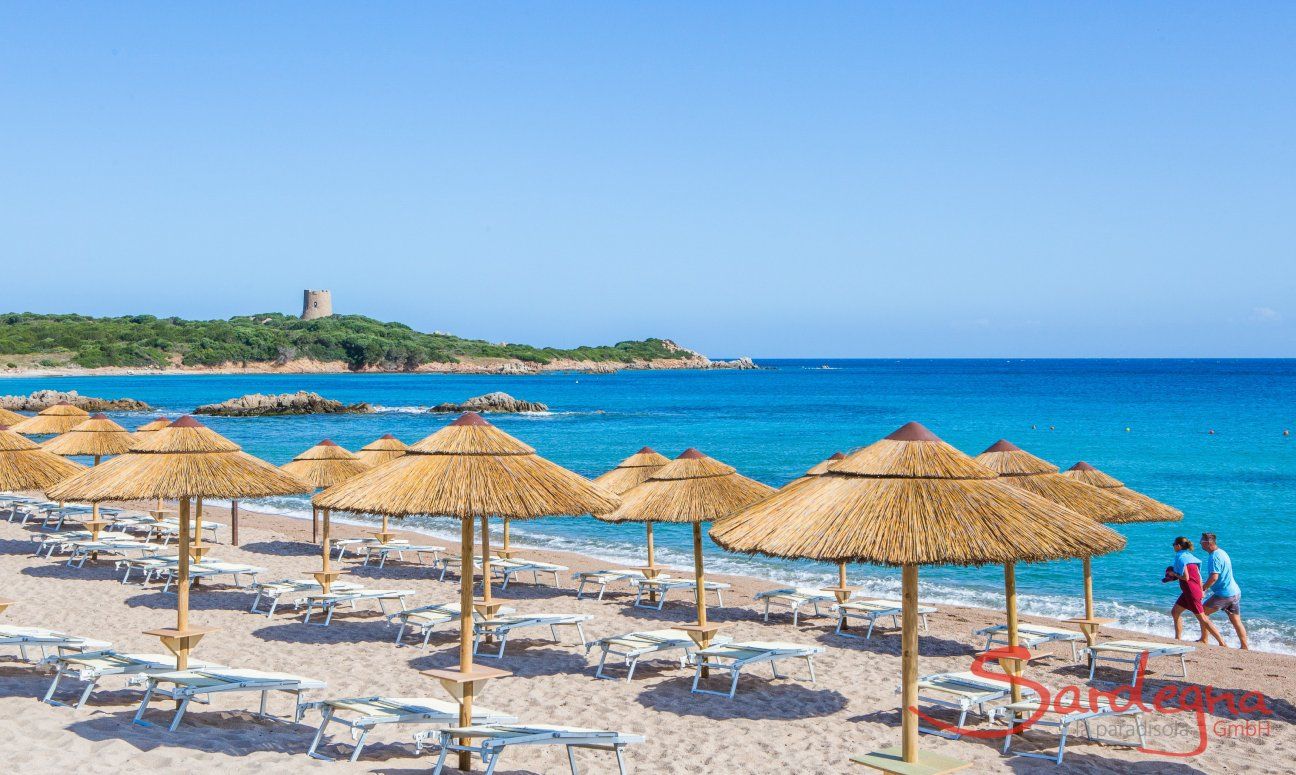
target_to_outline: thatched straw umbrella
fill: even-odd
[[[0,424],[8,427],[20,422],[27,420],[29,417],[7,409],[0,407]]]
[[[89,417],[89,413],[65,401],[61,401],[42,410],[36,416],[26,418],[12,425],[11,429],[24,435],[56,435],[66,433]]]
[[[102,413],[96,413],[66,433],[44,442],[40,445],[47,451],[62,456],[89,456],[93,458],[93,465],[97,466],[103,457],[122,454],[134,448],[137,443],[128,431]],[[106,523],[99,520],[99,505],[96,501],[92,506],[92,520],[86,524],[97,541],[101,529]]]
[[[1133,512],[1133,507],[1110,493],[1059,473],[1058,467],[1020,448],[1011,442],[1001,438],[974,459],[999,474],[1006,483],[1031,492],[1098,522],[1112,522],[1121,521]],[[1068,620],[1079,627],[1090,645],[1094,644],[1099,629],[1112,621],[1095,617],[1092,584],[1092,562],[1090,557],[1083,557],[1084,616]]]
[[[902,568],[902,745],[853,759],[886,772],[947,772],[965,765],[957,760],[918,751],[917,685],[918,671],[918,567],[922,565],[976,565],[1042,561],[1111,552],[1123,547],[1124,539],[1106,527],[1026,491],[1006,484],[993,473],[916,423],[909,423],[885,438],[831,465],[823,475],[797,482],[765,500],[717,523],[710,534],[726,550],[779,557],[837,562],[865,562]],[[1008,626],[1015,629],[1015,598],[1010,585]]]
[[[11,491],[25,491],[29,490],[46,491],[55,484],[85,470],[85,466],[49,452],[36,443],[13,431],[6,426],[0,425],[0,490]]]
[[[1131,507],[1132,511],[1118,518],[1103,520],[1110,523],[1161,522],[1180,521],[1183,517],[1182,511],[1129,488],[1121,481],[1103,472],[1083,460],[1061,474],[1066,477],[1098,488],[1119,498]]]
[[[772,487],[741,475],[732,467],[690,447],[642,483],[623,494],[621,506],[603,519],[613,522],[644,522],[687,523],[692,524],[697,616],[696,623],[681,627],[701,646],[707,646],[719,628],[707,622],[701,522],[717,520],[776,492]]]
[[[806,471],[805,475],[784,486],[786,487],[806,479],[821,476],[826,473],[831,465],[847,457],[843,452],[837,451],[824,460],[816,464]],[[847,585],[847,570],[845,561],[838,564],[838,586],[827,590],[833,592],[839,603],[848,600],[855,590]],[[843,621],[843,627],[847,626]]]
[[[347,450],[327,438],[315,445],[280,467],[286,472],[318,489],[323,489],[342,482],[370,469],[369,465]],[[322,570],[314,574],[326,594],[330,591],[332,582],[341,574],[330,569],[330,512],[328,508],[322,508],[322,561]]]
[[[51,487],[50,497],[97,502],[113,500],[136,500],[160,497],[179,499],[178,573],[176,627],[145,632],[160,638],[165,647],[177,655],[177,669],[186,669],[190,651],[209,630],[189,628],[189,571],[191,551],[191,497],[237,498],[256,497],[310,492],[311,486],[242,451],[238,445],[186,415],[140,442],[135,449]]]
[[[473,698],[483,682],[510,674],[505,671],[472,664],[474,519],[480,519],[484,529],[489,515],[526,519],[560,515],[603,514],[615,508],[619,500],[582,477],[536,455],[535,450],[470,411],[408,449],[406,455],[358,475],[315,496],[313,503],[318,507],[359,513],[380,514],[401,518],[409,516],[451,517],[461,520],[460,606],[462,610],[458,670],[428,670],[425,674],[437,679],[460,705],[459,726],[470,725]],[[490,600],[489,535],[483,529],[483,601],[475,607],[491,616],[499,607]],[[466,771],[471,761],[470,754],[460,753],[459,768]]]
[[[624,459],[614,468],[594,479],[594,483],[615,494],[622,495],[645,481],[664,466],[671,460],[645,445],[639,451]],[[653,523],[645,521],[646,533],[647,565],[640,569],[647,578],[655,578],[661,570],[655,565]]]
[[[407,450],[408,446],[393,435],[388,433],[369,443],[355,453],[358,457],[372,467],[403,456]]]
[[[173,420],[165,416],[161,416],[139,426],[132,432],[137,441],[142,440],[150,434],[162,429],[170,425]],[[160,521],[163,518],[164,506],[162,499],[158,497],[154,517]],[[236,501],[233,505],[232,512],[236,514],[237,504]],[[238,541],[234,538],[233,542],[236,546]],[[232,513],[232,523],[236,523]]]

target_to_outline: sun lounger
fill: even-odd
[[[141,584],[146,584],[156,576],[166,570],[178,566],[178,556],[170,555],[147,555],[142,557],[123,558],[116,561],[116,569],[123,571],[121,584],[127,584],[133,572],[138,572],[142,575]]]
[[[420,564],[425,564],[425,555],[430,555],[431,563],[435,565],[441,553],[445,551],[445,547],[436,545],[417,545],[404,542],[392,544],[371,544],[363,547],[364,553],[363,565],[368,566],[371,559],[378,558],[377,567],[382,568],[391,555],[395,554],[399,560],[404,561],[406,552],[414,553],[416,559]]]
[[[0,625],[0,646],[16,646],[23,661],[32,662],[28,652],[32,648],[39,649],[42,659],[48,658],[50,649],[60,654],[68,652],[80,652],[110,648],[111,643],[67,634],[59,631],[42,628],[7,625]]]
[[[357,761],[371,732],[381,724],[415,724],[435,726],[447,726],[459,723],[458,704],[446,700],[430,698],[391,698],[376,696],[372,697],[326,700],[299,705],[297,718],[299,722],[307,710],[320,710],[322,720],[308,750],[308,756],[329,761],[333,760],[317,751],[329,724],[335,722],[350,728],[354,746],[349,761]],[[475,706],[472,710],[472,724],[477,725],[505,724],[517,722],[517,717]],[[337,715],[342,712],[359,714],[359,718],[343,719]]]
[[[269,619],[275,612],[282,598],[288,597],[295,606],[300,607],[309,593],[321,591],[323,586],[317,581],[312,579],[285,579],[271,582],[254,583],[250,588],[255,595],[249,612],[260,613],[259,606],[263,599],[270,600],[270,606],[266,614]],[[335,592],[347,592],[363,589],[361,585],[350,582],[334,581],[330,589]]]
[[[434,734],[441,751],[432,775],[440,775],[445,767],[448,753],[465,751],[479,754],[486,766],[485,775],[493,775],[503,752],[508,746],[561,745],[566,747],[572,775],[579,775],[573,751],[577,748],[610,751],[615,754],[620,775],[626,774],[623,751],[627,745],[644,742],[644,736],[618,732],[535,724],[520,725],[498,725],[451,728],[434,732],[420,732],[415,735],[416,745],[421,749]],[[462,739],[481,741],[475,745],[458,743]]]
[[[735,696],[741,671],[751,665],[766,663],[770,665],[774,679],[786,677],[778,672],[777,662],[786,659],[804,659],[808,669],[810,682],[815,683],[813,657],[824,652],[825,648],[791,643],[750,641],[715,644],[694,653],[695,675],[692,688],[692,692],[725,696],[731,699]],[[698,688],[705,669],[726,670],[732,675],[728,692]]]
[[[73,707],[81,709],[103,676],[136,675],[155,673],[174,672],[176,668],[176,657],[172,655],[148,654],[127,654],[109,650],[103,650],[74,654],[63,654],[49,657],[43,662],[55,666],[56,672],[42,700],[52,705],[63,705],[67,704],[53,698],[61,681],[68,679],[85,682],[85,686]],[[224,667],[216,664],[191,660],[190,669],[204,669]]]
[[[813,588],[783,588],[758,593],[753,599],[759,601],[764,600],[764,621],[768,622],[771,606],[776,606],[789,609],[792,615],[794,627],[799,623],[799,610],[806,605],[812,605],[815,615],[821,615],[819,607],[820,603],[833,603],[837,600],[834,594],[821,589]]]
[[[1099,662],[1110,662],[1130,665],[1132,672],[1130,684],[1137,685],[1139,676],[1141,656],[1146,653],[1149,660],[1161,657],[1179,657],[1181,665],[1181,677],[1187,677],[1186,654],[1194,651],[1195,647],[1186,645],[1126,640],[1118,640],[1099,643],[1085,649],[1085,653],[1090,657],[1090,672],[1089,679],[1093,680]]]
[[[491,637],[498,639],[498,650],[496,654],[483,656],[498,658],[503,658],[507,640],[513,631],[533,627],[548,627],[555,642],[561,642],[557,632],[558,626],[572,626],[576,628],[582,646],[585,641],[582,624],[592,619],[593,615],[575,614],[497,613],[494,617],[488,618],[474,612],[474,633],[473,654],[477,653],[482,638]]]
[[[634,582],[646,579],[646,577],[641,571],[625,569],[602,569],[604,570],[586,571],[573,574],[572,579],[578,582],[577,591],[577,599],[581,599],[587,585],[594,585],[598,587],[598,600],[602,601],[606,588],[610,585],[622,582],[629,582],[633,588]],[[657,578],[670,578],[664,574]]]
[[[957,729],[964,729],[968,714],[974,709],[987,719],[993,719],[995,711],[989,704],[1011,698],[1011,687],[1006,678],[1002,681],[980,676],[968,671],[927,675],[920,678],[918,684],[918,702],[954,709],[959,713],[956,725]],[[920,731],[955,740],[960,738],[962,734],[921,726]],[[1027,687],[1022,687],[1023,695],[1033,697],[1035,692]]]
[[[1030,623],[1019,623],[1018,628],[1018,645],[1034,650],[1045,644],[1056,642],[1068,643],[1071,650],[1072,661],[1078,660],[1077,643],[1084,641],[1084,635],[1077,630]],[[996,625],[975,631],[975,635],[987,635],[985,651],[996,645],[1008,645],[1007,625]]]
[[[46,534],[33,534],[30,539],[37,545],[33,555],[40,556],[52,557],[56,552],[60,553],[66,551],[73,541],[92,540],[93,534],[87,530],[72,530]]]
[[[69,545],[71,550],[66,565],[70,567],[82,568],[87,560],[94,554],[108,554],[123,558],[134,552],[141,557],[156,553],[161,546],[121,536],[119,537],[104,537],[97,541],[92,539],[71,541]]]
[[[598,679],[618,680],[604,673],[606,662],[609,656],[622,658],[629,670],[625,680],[629,682],[632,678],[638,663],[641,659],[654,657],[679,650],[678,662],[682,668],[686,665],[691,653],[696,647],[696,643],[681,630],[673,629],[634,632],[622,635],[606,637],[585,644],[587,654],[597,646],[602,652],[595,674]]]
[[[540,574],[552,574],[555,587],[561,588],[561,574],[570,570],[566,566],[529,559],[515,558],[491,558],[491,574],[502,581],[501,589],[505,591],[514,576],[530,573],[535,584],[540,584]]]
[[[395,642],[398,647],[402,645],[406,631],[412,631],[416,636],[422,634],[422,648],[426,649],[431,634],[440,627],[457,623],[460,618],[460,608],[458,603],[437,603],[395,612],[388,616],[389,623],[399,624]],[[500,608],[501,613],[513,613],[513,608]]]
[[[211,668],[212,669],[189,670],[142,676],[147,682],[145,695],[133,720],[137,725],[154,726],[143,718],[150,702],[156,694],[174,700],[179,704],[167,730],[173,731],[177,728],[191,700],[200,696],[209,697],[213,694],[235,692],[260,692],[259,717],[274,718],[267,713],[268,693],[274,690],[294,694],[295,705],[301,705],[301,692],[325,688],[324,682],[288,674],[245,669]],[[169,685],[173,688],[166,689],[162,686]]]
[[[347,551],[351,550],[358,554],[367,546],[378,545],[380,542],[375,538],[350,538],[348,539],[335,539],[331,541],[331,546],[336,552],[336,559],[340,562],[345,556]],[[386,545],[409,544],[408,540],[404,539],[392,539]]]
[[[696,579],[663,577],[659,576],[653,579],[646,579],[633,582],[636,586],[636,596],[633,605],[637,607],[662,610],[668,593],[676,590],[695,591],[697,586]],[[705,581],[705,591],[714,592],[720,606],[724,607],[723,591],[731,587],[729,583],[710,581]],[[643,599],[655,593],[657,597],[657,602],[654,606],[651,601],[644,603]]]
[[[235,586],[241,588],[255,584],[258,575],[265,572],[265,568],[238,563],[225,562],[205,557],[201,562],[190,563],[189,578],[191,583],[203,579],[230,575]],[[157,576],[166,579],[162,590],[165,593],[170,591],[171,587],[178,579],[178,563],[157,571]],[[251,577],[248,584],[243,583],[242,576]]]
[[[1021,743],[1021,737],[1016,735],[1005,735],[1002,753],[1026,757],[1045,759],[1061,765],[1065,755],[1067,742],[1072,726],[1078,724],[1082,726],[1087,740],[1109,745],[1143,748],[1146,742],[1142,718],[1143,710],[1138,703],[1130,703],[1128,707],[1118,710],[1112,707],[1109,700],[1100,699],[1091,704],[1086,702],[1081,710],[1059,710],[1053,703],[1045,707],[1044,713],[1031,724],[1030,731],[1046,728],[1057,729],[1059,734],[1057,754],[1050,754],[1033,751],[1012,750],[1013,742]],[[1138,741],[1095,737],[1090,723],[1096,720],[1123,717],[1132,717]],[[1031,717],[1041,709],[1039,699],[1030,699],[997,708],[996,713],[1011,725],[1023,717]]]
[[[899,618],[903,611],[901,602],[896,600],[874,599],[852,600],[837,604],[832,608],[838,614],[838,621],[835,633],[844,637],[869,639],[879,618],[891,617],[893,627],[899,627]],[[919,604],[918,611],[921,627],[925,633],[928,629],[927,615],[938,612],[935,607]],[[847,627],[856,620],[868,623],[868,629],[863,637],[846,631]]]
[[[318,626],[329,626],[337,605],[350,604],[354,610],[359,602],[375,601],[384,616],[388,615],[387,604],[395,602],[402,611],[405,607],[405,598],[414,594],[414,590],[376,590],[363,588],[344,591],[332,591],[326,594],[321,591],[305,594],[306,608],[303,619],[303,623],[309,624],[313,614],[317,609],[326,616]]]

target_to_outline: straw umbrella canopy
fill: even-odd
[[[65,401],[61,401],[42,410],[34,417],[25,418],[11,426],[11,429],[24,435],[56,435],[66,433],[89,417],[89,413]]]
[[[902,746],[857,757],[855,761],[889,772],[946,772],[964,765],[959,761],[917,750],[918,567],[922,565],[1006,565],[1010,635],[1015,637],[1016,613],[1012,564],[1100,554],[1121,549],[1125,539],[1106,527],[1025,490],[1008,485],[992,471],[946,443],[917,422],[910,424],[830,465],[823,475],[795,482],[769,498],[720,521],[711,529],[711,537],[726,550],[779,557],[837,562],[861,562],[902,567]]]
[[[49,452],[36,443],[0,424],[0,490],[11,491],[26,491],[30,490],[45,491],[57,483],[86,470],[85,466]]]
[[[93,456],[93,465],[98,465],[103,457],[122,454],[134,448],[136,442],[130,432],[103,414],[97,413],[64,434],[43,442],[41,446],[47,451],[61,456]],[[95,502],[92,506],[92,518],[89,524],[93,538],[97,539],[104,524],[99,518],[99,505]]]
[[[388,433],[373,441],[363,447],[355,453],[360,459],[372,467],[400,457],[404,455],[408,446],[393,435]]]
[[[712,458],[693,448],[689,448],[642,483],[623,494],[621,506],[603,519],[612,522],[638,522],[687,523],[692,524],[696,593],[697,622],[684,628],[700,645],[707,645],[718,628],[707,623],[701,522],[716,520],[763,499],[775,492],[774,488],[741,475],[731,466]]]
[[[368,470],[370,466],[352,453],[327,438],[303,452],[281,467],[283,471],[319,489],[327,488]],[[332,571],[330,565],[330,509],[322,508],[322,567],[320,572],[315,574],[326,594],[330,591],[332,582],[340,573]]]
[[[160,430],[170,425],[173,421],[167,417],[163,416],[154,419],[139,426],[133,432],[137,439],[141,439],[149,434]]]
[[[803,480],[824,475],[832,464],[847,457],[843,452],[837,451],[824,460],[816,464],[806,471],[804,475],[785,486],[789,486]],[[838,572],[838,586],[829,590],[835,594],[839,602],[844,602],[849,599],[854,589],[847,586],[847,577],[846,562],[837,562]]]
[[[1001,438],[974,459],[998,473],[1008,484],[1034,493],[1099,522],[1118,522],[1131,515],[1134,509],[1126,502],[1110,493],[1059,473],[1058,467],[1020,448],[1011,442]],[[1101,625],[1109,622],[1095,618],[1091,558],[1085,557],[1083,561],[1084,616],[1071,620],[1078,625],[1092,646]]]
[[[594,483],[615,494],[620,495],[641,484],[668,463],[669,459],[646,445],[635,453],[621,461],[617,466],[594,479]],[[661,571],[655,566],[653,522],[645,522],[646,530],[647,565],[641,569],[646,577],[654,579]]]
[[[179,499],[178,577],[176,627],[145,632],[158,637],[177,657],[177,669],[186,669],[191,648],[210,630],[189,628],[189,582],[191,517],[189,504],[194,497],[245,498],[310,492],[312,486],[241,450],[238,445],[186,415],[140,442],[136,448],[62,482],[49,490],[51,497],[92,502],[162,498]]]
[[[1118,518],[1103,520],[1110,523],[1158,522],[1180,521],[1183,517],[1182,511],[1129,488],[1121,481],[1105,473],[1086,462],[1080,461],[1061,474],[1066,477],[1096,487],[1119,498],[1134,510]]]
[[[0,407],[0,424],[8,427],[25,420],[29,419],[27,415],[23,415],[13,411]]]
[[[562,515],[603,514],[615,508],[619,499],[583,477],[537,455],[534,449],[499,429],[471,411],[411,447],[404,456],[364,472],[315,496],[312,503],[321,508],[398,517],[419,516],[458,518],[461,522],[460,593],[461,621],[458,670],[428,670],[460,704],[459,726],[469,726],[474,695],[481,683],[510,673],[472,664],[472,638],[474,519],[480,519],[484,528],[489,515],[522,519]],[[480,608],[491,615],[498,607],[490,601],[489,537],[483,529],[482,545],[483,601]],[[471,756],[461,752],[460,770],[468,768]]]

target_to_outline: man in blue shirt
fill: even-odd
[[[1206,555],[1202,570],[1205,577],[1202,588],[1211,595],[1204,602],[1205,615],[1209,616],[1219,610],[1224,610],[1240,640],[1240,648],[1249,649],[1246,630],[1240,615],[1241,590],[1234,577],[1231,560],[1228,554],[1219,547],[1214,533],[1202,533],[1200,544]]]

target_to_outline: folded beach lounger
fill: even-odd
[[[1161,657],[1179,657],[1181,665],[1181,677],[1187,678],[1186,654],[1195,651],[1195,647],[1186,645],[1126,640],[1118,640],[1099,643],[1085,649],[1084,653],[1090,657],[1090,672],[1089,679],[1093,680],[1099,662],[1110,662],[1130,665],[1132,673],[1130,684],[1138,684],[1141,656],[1146,652],[1149,660]]]
[[[1019,645],[1033,650],[1045,644],[1056,642],[1068,643],[1071,650],[1072,661],[1078,660],[1077,644],[1085,640],[1083,634],[1077,630],[1031,623],[1019,623],[1018,628],[1018,637]],[[996,645],[1008,645],[1007,624],[984,628],[976,631],[973,634],[987,636],[985,651]]]
[[[964,729],[968,714],[974,710],[987,719],[994,719],[995,710],[990,704],[1011,698],[1011,687],[1007,680],[997,680],[976,675],[970,671],[931,674],[920,678],[918,684],[918,702],[956,710],[959,714],[956,725],[960,729]],[[920,725],[920,731],[955,740],[961,738],[960,734]],[[1023,697],[1035,697],[1034,691],[1027,687],[1022,687]]]
[[[839,615],[835,634],[846,637],[869,639],[878,620],[884,617],[891,617],[893,627],[899,628],[899,618],[903,611],[901,602],[897,600],[873,599],[854,599],[833,606],[833,610]],[[918,611],[921,627],[925,633],[928,629],[927,615],[938,612],[935,607],[919,604]],[[845,630],[857,620],[867,623],[868,627],[864,636],[858,636]]]
[[[741,671],[749,666],[762,663],[769,663],[774,678],[788,677],[778,672],[777,662],[786,659],[804,659],[808,669],[810,683],[816,682],[812,658],[824,652],[825,648],[792,643],[748,641],[714,644],[694,652],[695,675],[692,688],[692,692],[725,696],[731,699],[735,696]],[[731,675],[730,686],[727,692],[698,688],[704,669],[728,671]]]
[[[682,578],[658,577],[652,579],[638,580],[632,582],[636,587],[636,595],[633,605],[638,607],[662,610],[668,593],[675,590],[695,591],[697,586],[696,579]],[[719,606],[724,607],[723,591],[732,587],[729,583],[710,581],[705,581],[705,591],[715,593]],[[656,606],[652,604],[650,596],[655,593],[657,598]],[[643,602],[645,597],[649,597],[648,603]]]
[[[314,579],[283,579],[278,581],[254,583],[249,589],[255,593],[250,612],[260,613],[259,607],[262,599],[270,600],[270,606],[266,612],[267,618],[272,616],[283,598],[288,598],[291,603],[298,607],[305,602],[307,594],[322,590],[322,585]],[[335,592],[347,592],[363,589],[361,585],[352,582],[334,581],[330,589]]]
[[[602,638],[585,644],[587,654],[597,646],[602,651],[596,671],[596,677],[601,679],[618,680],[614,676],[604,674],[606,662],[609,656],[623,659],[628,671],[625,681],[630,681],[640,660],[655,657],[676,651],[680,652],[677,658],[681,668],[686,665],[691,654],[696,648],[696,643],[683,631],[675,629],[636,632]]]
[[[610,585],[622,582],[628,582],[633,587],[634,582],[646,579],[646,577],[641,571],[625,569],[602,569],[604,570],[585,571],[573,574],[572,579],[578,582],[577,591],[577,599],[581,599],[587,585],[593,585],[598,587],[598,600],[602,600],[606,589]],[[666,578],[670,577],[663,574],[657,578]]]
[[[531,574],[534,584],[540,584],[540,574],[552,574],[555,587],[562,588],[560,574],[569,571],[568,567],[536,560],[517,558],[492,558],[491,563],[491,574],[502,581],[501,589],[506,589],[513,577],[523,574]]]
[[[357,554],[363,552],[364,547],[376,545],[380,543],[376,538],[350,538],[346,539],[335,539],[331,541],[331,546],[336,552],[336,560],[341,561],[349,550]],[[406,539],[393,539],[386,545],[409,544]]]
[[[68,652],[80,652],[107,649],[111,646],[110,642],[94,640],[49,629],[9,625],[0,625],[0,646],[17,646],[21,660],[32,663],[28,649],[38,649],[42,660],[48,657],[51,650],[60,654]]]
[[[301,705],[301,694],[306,691],[325,688],[324,682],[283,673],[265,672],[256,670],[225,668],[187,670],[135,677],[145,679],[147,686],[143,700],[133,720],[138,725],[155,726],[142,719],[150,701],[157,695],[174,700],[178,703],[174,717],[167,729],[173,732],[178,726],[191,700],[197,697],[206,697],[218,693],[243,692],[260,692],[260,701],[258,715],[265,718],[275,718],[267,713],[268,694],[273,690],[294,694],[295,705]],[[162,688],[167,684],[172,688]]]
[[[398,560],[404,561],[406,552],[412,553],[419,564],[427,564],[429,560],[435,565],[441,553],[447,549],[443,546],[428,544],[411,544],[407,542],[402,543],[374,544],[363,546],[364,556],[363,565],[368,566],[371,560],[377,558],[377,567],[382,568],[391,555],[395,554]]]
[[[1141,748],[1147,743],[1142,720],[1143,709],[1136,703],[1131,703],[1128,707],[1117,710],[1104,698],[1091,703],[1087,700],[1082,702],[1083,709],[1073,710],[1060,710],[1052,704],[1045,707],[1044,714],[1033,722],[1029,731],[1047,728],[1057,729],[1059,737],[1056,755],[1034,751],[1013,750],[1012,745],[1023,741],[1020,735],[1008,735],[1004,736],[1003,753],[1026,757],[1051,760],[1058,765],[1062,764],[1072,726],[1078,724],[1083,728],[1086,739],[1101,744]],[[1124,740],[1096,737],[1093,733],[1091,721],[1118,717],[1132,717],[1137,740]],[[1025,700],[996,708],[997,715],[1012,724],[1021,719],[1033,716],[1041,709],[1039,699]]]
[[[329,724],[335,722],[350,728],[354,746],[349,761],[357,761],[371,732],[381,724],[415,724],[441,727],[459,724],[458,704],[446,700],[430,698],[392,698],[375,696],[373,697],[325,700],[298,705],[298,718],[299,722],[307,710],[320,710],[322,720],[308,750],[308,756],[329,761],[333,760],[317,751]],[[516,717],[482,707],[473,707],[472,712],[472,724],[477,725],[505,724],[517,722]],[[339,717],[338,713],[359,714],[358,718],[346,719]]]
[[[504,750],[510,746],[557,745],[566,746],[572,775],[579,775],[573,750],[577,748],[615,752],[619,775],[626,773],[623,753],[625,746],[644,742],[644,736],[617,732],[538,724],[500,725],[460,727],[430,732],[415,733],[415,741],[420,750],[434,734],[441,751],[432,775],[440,775],[444,769],[449,751],[466,751],[479,754],[486,766],[485,775],[493,775]],[[460,739],[477,740],[477,744],[460,744]]]
[[[487,654],[482,656],[497,658],[503,658],[507,641],[513,631],[533,627],[548,627],[554,642],[562,642],[556,629],[560,626],[571,626],[576,628],[582,646],[585,642],[583,623],[593,619],[593,615],[577,614],[497,613],[494,617],[488,618],[474,612],[474,634],[473,653],[477,654],[481,639],[491,637],[498,639],[498,652],[493,655]]]
[[[363,587],[346,591],[332,591],[326,594],[321,591],[308,593],[304,596],[306,604],[306,608],[303,618],[303,623],[309,624],[313,614],[317,609],[326,616],[318,626],[328,626],[338,605],[349,604],[354,610],[359,602],[375,601],[384,616],[389,614],[387,606],[392,603],[396,604],[401,610],[405,609],[405,599],[414,594],[414,590],[376,590]]]
[[[43,662],[55,667],[56,671],[49,687],[42,700],[52,705],[66,705],[53,698],[62,680],[67,679],[80,681],[86,684],[73,707],[81,709],[102,677],[119,675],[130,676],[154,673],[175,672],[177,658],[173,655],[149,654],[128,654],[110,650],[102,650],[72,654],[63,654],[49,657]],[[223,667],[217,664],[191,660],[190,669],[205,669]]]
[[[206,558],[199,562],[190,563],[189,572],[190,583],[203,579],[230,576],[234,586],[242,588],[255,584],[258,575],[265,572],[265,568],[239,563],[227,562]],[[178,564],[174,564],[158,571],[157,575],[165,580],[162,592],[170,592],[172,586],[178,579]],[[243,576],[250,577],[245,585]]]
[[[834,594],[821,589],[813,588],[782,588],[758,593],[753,599],[764,602],[764,621],[768,622],[771,606],[776,606],[789,609],[792,615],[794,627],[799,623],[799,613],[802,606],[811,605],[815,615],[821,615],[819,607],[821,603],[833,603],[837,601]]]

